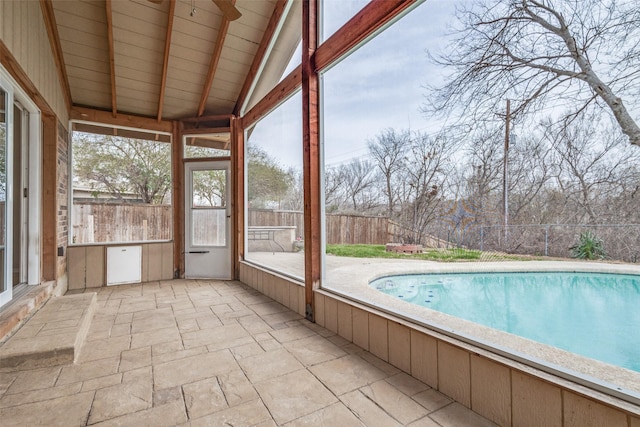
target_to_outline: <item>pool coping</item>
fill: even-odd
[[[443,263],[407,260],[359,259],[360,268],[348,265],[331,269],[328,280],[324,282],[323,290],[328,291],[413,323],[430,330],[497,354],[513,361],[570,381],[633,405],[640,405],[640,373],[583,356],[515,335],[478,324],[424,307],[418,306],[383,293],[368,285],[371,281],[381,277],[407,274],[459,273],[486,272],[557,272],[606,273],[640,275],[640,266],[597,262],[561,261],[509,261],[474,263]]]

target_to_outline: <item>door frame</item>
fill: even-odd
[[[0,65],[0,86],[7,94],[7,129],[6,136],[8,143],[5,155],[7,160],[7,171],[13,169],[13,128],[14,120],[13,115],[14,103],[19,103],[23,110],[29,112],[29,118],[26,131],[28,138],[28,159],[25,159],[25,165],[28,169],[27,182],[28,214],[27,212],[28,229],[23,243],[27,245],[27,263],[26,280],[28,285],[39,285],[41,278],[41,202],[42,174],[41,157],[42,127],[40,110],[8,72]],[[6,194],[6,216],[5,255],[3,262],[5,266],[4,278],[7,288],[4,292],[0,292],[0,307],[13,299],[13,262],[12,251],[6,248],[12,248],[14,243],[12,238],[14,225],[13,212],[13,179],[7,179]]]
[[[213,158],[190,160],[184,162],[184,195],[183,199],[184,213],[183,243],[184,251],[184,278],[204,278],[204,276],[189,274],[189,263],[188,256],[191,249],[211,250],[211,248],[220,248],[220,253],[225,249],[227,253],[226,268],[224,274],[205,278],[227,280],[233,280],[233,250],[234,234],[231,229],[233,222],[232,220],[234,215],[232,203],[233,183],[230,158],[225,157],[223,158]],[[192,184],[191,175],[193,171],[204,170],[209,170],[214,169],[226,170],[226,195],[225,218],[225,247],[217,246],[192,245],[191,238]]]
[[[29,161],[30,143],[31,139],[29,121],[30,123],[30,112],[18,101],[14,99],[14,109],[20,110],[21,134],[20,151],[21,165],[20,177],[21,195],[20,200],[14,200],[14,206],[20,202],[20,218],[13,218],[14,227],[20,227],[20,251],[19,284],[25,284],[29,283],[29,270],[28,266],[29,254],[29,231],[30,227],[29,208],[31,200],[28,193],[30,186],[30,181],[29,172],[31,168]],[[14,156],[18,148],[14,146]],[[17,118],[14,115],[14,122]],[[18,184],[14,182],[14,187]],[[23,190],[27,190],[26,195]]]

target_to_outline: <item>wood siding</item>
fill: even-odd
[[[40,4],[36,1],[0,1],[0,39],[57,116],[61,122],[66,124],[68,120],[68,114],[56,66],[44,21]]]

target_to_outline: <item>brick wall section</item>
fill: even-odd
[[[57,175],[57,247],[63,247],[66,256],[68,242],[68,226],[69,222],[68,199],[69,177],[68,171],[69,151],[69,133],[62,123],[58,122]],[[66,272],[66,257],[57,257],[57,277],[62,277]]]

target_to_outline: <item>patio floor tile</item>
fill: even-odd
[[[492,427],[497,425],[492,422],[469,410],[461,404],[455,402],[431,414],[430,417],[443,427]]]
[[[351,355],[320,364],[309,368],[331,391],[338,395],[357,389],[363,386],[382,379],[386,377],[385,373],[363,359],[356,355]]]
[[[43,389],[54,386],[62,368],[59,365],[54,367],[51,367],[36,369],[20,372],[7,391],[6,394],[11,394],[34,390]]]
[[[229,350],[222,350],[217,352],[193,356],[186,358],[160,364],[154,367],[154,373],[155,389],[161,389],[190,383],[223,374],[239,368],[239,367]]]
[[[254,384],[265,380],[283,375],[304,368],[290,353],[283,349],[270,351],[254,356],[249,357],[239,360],[239,363],[249,379]]]
[[[5,408],[0,408],[0,417],[3,427],[18,427],[42,425],[43,426],[82,426],[86,425],[89,413],[91,409],[94,395],[94,391],[77,394],[34,403],[27,403],[22,405]]]
[[[439,409],[452,403],[452,400],[443,394],[433,389],[429,389],[417,394],[413,396],[414,401],[415,400],[428,410],[431,411],[435,411]]]
[[[337,401],[336,397],[330,392],[310,373],[306,370],[301,370],[280,376],[255,384],[256,389],[273,417],[274,421],[278,424],[283,424],[321,409]]]
[[[336,359],[348,355],[341,348],[321,337],[316,335],[302,339],[285,343],[284,347],[300,361],[304,366],[312,366],[324,362]]]
[[[370,427],[396,427],[401,425],[398,421],[394,419],[374,402],[367,397],[359,389],[340,396],[340,400],[366,425]]]
[[[334,404],[286,424],[287,427],[308,426],[329,426],[352,427],[364,427],[365,425],[347,408],[341,403],[336,403]]]
[[[182,400],[177,400],[169,403],[119,417],[110,419],[106,421],[91,425],[98,427],[135,426],[172,427],[186,422],[187,418]]]
[[[406,425],[427,415],[428,411],[409,397],[384,380],[382,380],[361,388],[361,390],[366,396],[377,404],[397,420]]]
[[[226,426],[250,426],[272,420],[270,413],[264,405],[261,400],[257,399],[252,401],[214,413],[210,415],[191,421],[190,426],[195,427]]]
[[[88,423],[92,424],[121,416],[127,414],[150,408],[152,405],[152,395],[153,389],[151,367],[128,372],[124,375],[122,384],[113,385],[96,391]]]
[[[182,386],[187,412],[190,418],[199,418],[212,413],[228,408],[224,393],[221,388],[217,376]]]
[[[176,280],[134,285],[125,285],[86,290],[97,293],[97,312],[77,363],[50,368],[3,370],[0,374],[0,421],[1,427],[34,425],[61,426],[181,426],[243,425],[260,427],[318,425],[337,426],[489,426],[493,424],[424,384],[330,331],[307,321],[298,314],[241,283],[203,280]],[[38,331],[42,328],[27,324],[23,327]]]

